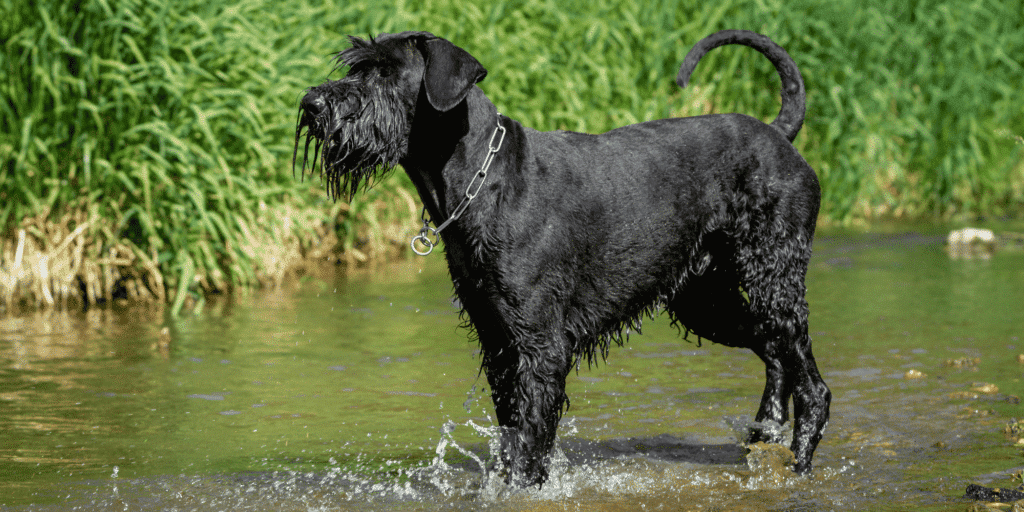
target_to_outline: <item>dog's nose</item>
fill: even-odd
[[[300,103],[300,106],[305,112],[314,117],[318,116],[326,107],[326,102],[322,95],[314,91],[311,91],[304,96]]]

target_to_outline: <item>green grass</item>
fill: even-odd
[[[770,63],[750,49],[718,48],[703,60],[686,91],[678,91],[673,79],[685,53],[696,40],[722,28],[741,28],[764,32],[788,49],[803,71],[808,93],[808,117],[796,144],[822,178],[824,222],[1018,215],[1024,210],[1024,120],[1020,89],[1024,77],[1024,7],[999,0],[726,1],[710,6],[705,2],[594,0],[325,2],[244,0],[227,5],[191,0],[96,0],[76,5],[54,0],[0,0],[0,233],[0,297],[7,306],[22,300],[53,302],[69,297],[94,302],[120,295],[174,301],[175,310],[209,292],[276,282],[296,263],[337,242],[351,261],[377,259],[416,225],[409,180],[397,172],[349,204],[330,203],[316,178],[300,180],[290,172],[296,108],[304,89],[328,77],[331,53],[346,47],[346,35],[426,29],[469,50],[490,72],[481,86],[503,113],[535,128],[601,132],[623,124],[675,115],[740,111],[769,121],[778,110],[778,82]]]

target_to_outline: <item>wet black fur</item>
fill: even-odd
[[[722,44],[736,43],[755,47],[773,62],[782,76],[783,107],[770,126],[746,115],[730,114],[649,121],[594,135],[561,131],[539,132],[501,115],[476,85],[487,71],[463,49],[423,31],[381,35],[370,41],[352,38],[352,48],[339,54],[339,64],[351,66],[346,77],[311,88],[302,101],[296,143],[306,129],[306,148],[315,140],[314,155],[335,194],[354,194],[370,177],[400,164],[411,177],[432,219],[438,224],[449,217],[484,158],[497,122],[508,130],[479,197],[441,234],[456,293],[480,342],[498,422],[503,427],[502,456],[512,481],[520,485],[544,483],[546,462],[567,397],[564,390],[567,374],[582,361],[606,356],[611,342],[622,343],[625,332],[639,329],[642,318],[666,309],[675,324],[716,343],[752,349],[766,364],[766,384],[756,421],[787,422],[789,397],[793,397],[795,471],[806,473],[829,416],[830,392],[819,375],[811,350],[804,282],[821,194],[815,173],[791,144],[804,118],[804,91],[799,72],[786,52],[760,34],[727,30],[700,41],[688,56],[676,82],[683,86],[703,53]],[[771,436],[754,430],[752,441]]]

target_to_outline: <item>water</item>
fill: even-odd
[[[1001,431],[1011,419],[1024,417],[1021,404],[1024,344],[1020,305],[1024,300],[1024,253],[1005,251],[988,260],[950,260],[936,234],[819,235],[808,279],[812,334],[819,365],[835,396],[830,425],[816,455],[814,476],[800,479],[780,470],[785,453],[757,445],[750,456],[736,440],[756,408],[763,385],[763,364],[749,352],[681,340],[666,318],[651,322],[595,369],[584,366],[568,380],[571,407],[563,419],[550,482],[540,490],[511,490],[480,468],[493,464],[494,424],[475,345],[462,332],[441,258],[419,259],[370,273],[312,275],[282,289],[211,301],[200,316],[168,320],[162,311],[119,306],[72,313],[46,312],[0,320],[0,508],[15,510],[768,510],[963,510],[966,485],[1013,486],[1024,456]]]

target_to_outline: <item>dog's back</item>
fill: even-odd
[[[517,290],[528,294],[517,301],[530,317],[532,306],[546,304],[539,297],[554,293],[570,296],[589,307],[575,323],[596,342],[601,337],[619,338],[619,331],[655,304],[684,291],[687,281],[711,265],[739,267],[737,248],[750,242],[750,226],[777,226],[778,237],[796,234],[809,246],[818,210],[819,184],[813,170],[780,131],[744,114],[726,114],[656,120],[627,126],[596,135],[564,131],[543,132],[521,127],[526,139],[524,161],[504,166],[500,172],[522,173],[514,180],[524,184],[515,194],[496,186],[490,201],[483,199],[478,207],[489,220],[489,237],[499,241],[492,256],[515,259]],[[757,243],[777,243],[766,237]]]

